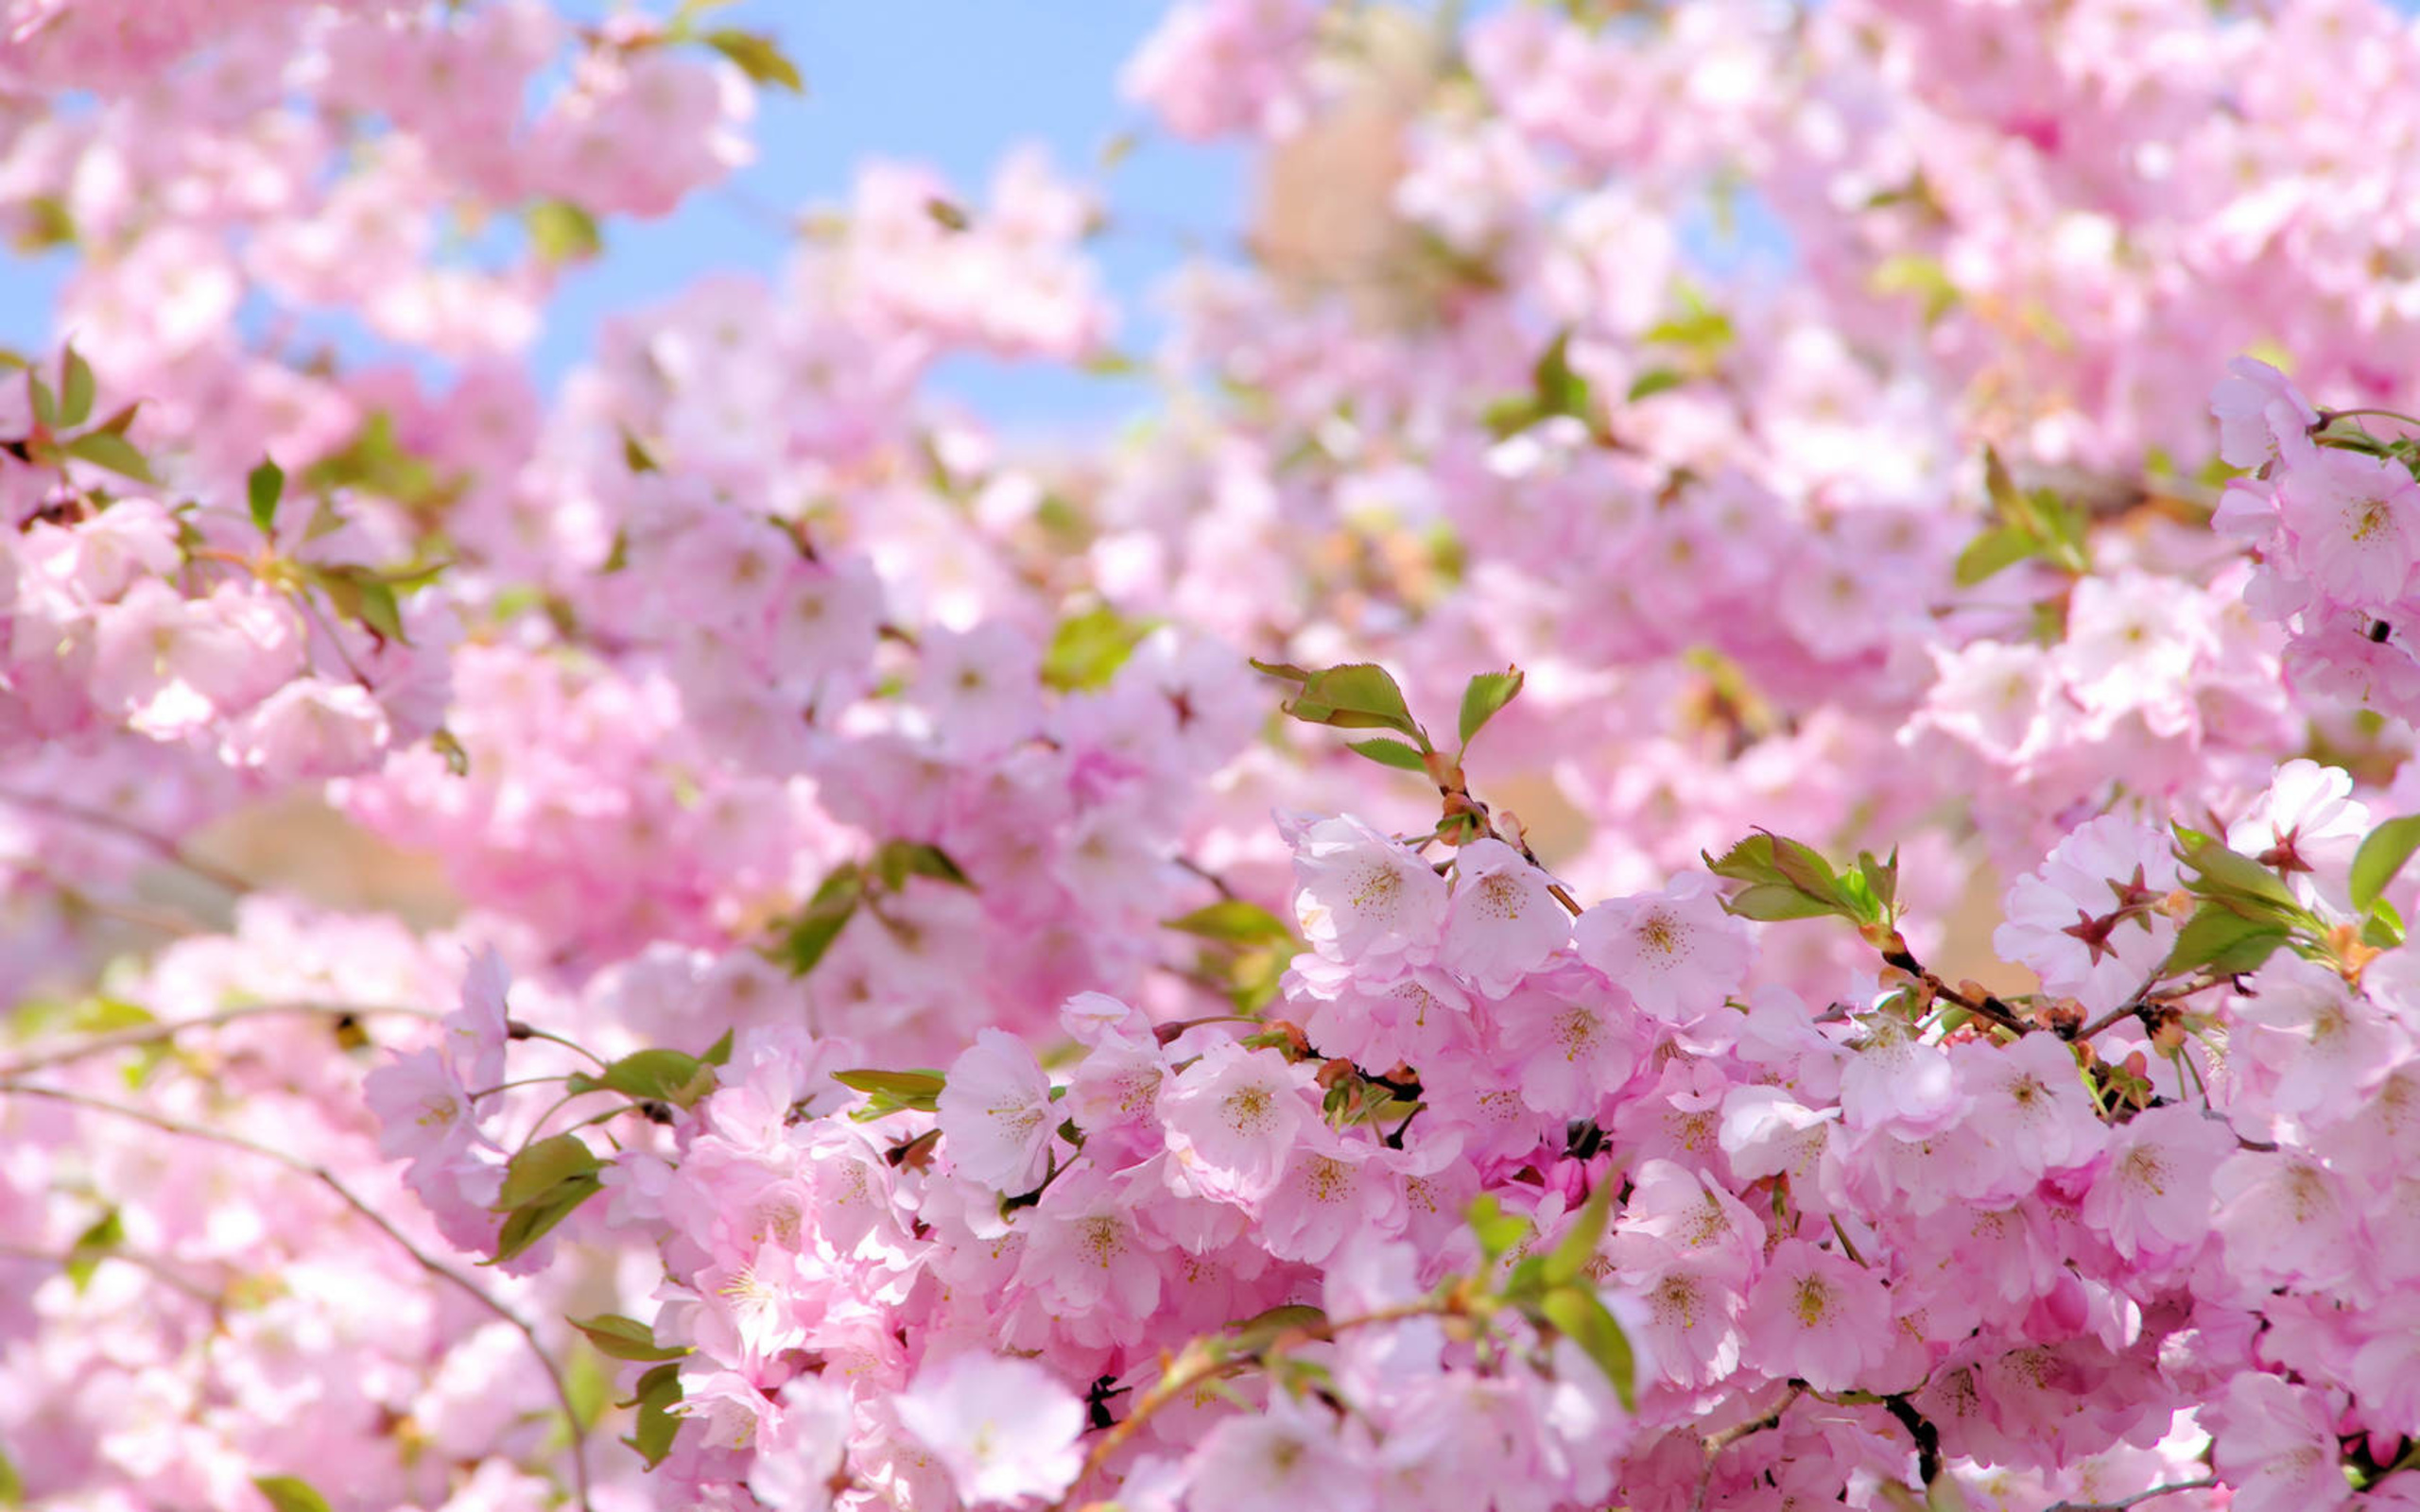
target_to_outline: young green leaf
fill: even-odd
[[[585,1175],[564,1181],[539,1197],[511,1211],[499,1232],[496,1255],[481,1264],[499,1263],[512,1260],[536,1244],[603,1186],[596,1175]]]
[[[1484,673],[1474,676],[1466,686],[1460,709],[1459,729],[1461,743],[1465,749],[1476,735],[1494,715],[1519,695],[1525,682],[1525,674],[1516,668],[1509,668],[1503,673]]]
[[[65,442],[64,450],[69,455],[146,484],[157,486],[158,480],[140,451],[121,434],[95,429]]]
[[[1374,737],[1368,740],[1348,743],[1348,748],[1385,766],[1418,774],[1426,774],[1426,769],[1424,757],[1416,748],[1400,741],[1384,737]]]
[[[804,94],[805,88],[802,74],[769,35],[735,29],[720,29],[706,33],[700,39],[737,65],[752,82]]]
[[[265,459],[248,474],[247,486],[250,515],[257,529],[265,537],[273,535],[275,518],[285,484],[285,472],[273,459]]]
[[[600,1162],[587,1145],[574,1135],[562,1134],[537,1141],[515,1155],[509,1164],[493,1207],[496,1211],[513,1210],[547,1194],[563,1183],[598,1170]]]
[[[2416,848],[2420,850],[2420,816],[2407,816],[2387,820],[2370,831],[2358,849],[2350,869],[2349,897],[2355,912],[2366,912],[2399,872]]]
[[[1059,623],[1043,659],[1042,679],[1048,685],[1062,691],[1085,691],[1106,687],[1157,622],[1129,620],[1104,605],[1065,618]]]
[[[1163,922],[1165,927],[1227,943],[1291,942],[1296,936],[1288,923],[1263,907],[1241,899],[1225,899]]]
[[[2187,885],[2194,893],[2267,904],[2300,914],[2300,906],[2279,877],[2252,858],[2234,851],[2210,837],[2179,829],[2180,858],[2196,875]]]
[[[2161,972],[2169,977],[2205,968],[2215,975],[2229,975],[2256,970],[2290,937],[2287,928],[2272,919],[2250,918],[2216,902],[2204,903],[2182,928]]]
[[[633,1434],[624,1441],[639,1452],[649,1469],[668,1456],[683,1418],[673,1411],[683,1399],[677,1363],[656,1366],[641,1377],[634,1389],[634,1395],[620,1405],[637,1407],[637,1418]]]
[[[1635,1357],[1624,1332],[1593,1288],[1578,1283],[1550,1288],[1538,1301],[1539,1312],[1556,1331],[1578,1345],[1604,1374],[1626,1411],[1636,1410]]]
[[[1685,376],[1669,368],[1657,368],[1649,370],[1634,381],[1627,393],[1627,401],[1636,403],[1683,386],[1685,381]]]
[[[124,1242],[126,1236],[118,1210],[113,1209],[87,1228],[73,1244],[62,1266],[76,1292],[82,1293],[103,1259]]]
[[[699,1058],[675,1050],[655,1048],[635,1052],[615,1060],[593,1076],[575,1079],[589,1086],[615,1091],[638,1100],[668,1102],[683,1108],[690,1107],[716,1088],[715,1073]]]
[[[540,262],[553,267],[591,260],[603,252],[602,232],[592,215],[577,204],[562,199],[543,199],[529,205],[523,215],[532,250]]]
[[[1600,1178],[1553,1249],[1544,1258],[1543,1276],[1551,1286],[1584,1281],[1609,1224],[1615,1181]]]
[[[598,1351],[614,1359],[649,1363],[680,1359],[693,1352],[688,1347],[660,1345],[654,1340],[650,1325],[628,1317],[608,1314],[585,1319],[567,1319]]]
[[[331,1512],[330,1504],[323,1495],[306,1481],[291,1476],[262,1476],[253,1478],[252,1483],[277,1512]]]
[[[61,385],[59,397],[59,424],[66,429],[80,426],[90,418],[96,395],[96,387],[93,371],[85,360],[71,344],[65,348],[61,369]]]
[[[876,850],[873,867],[888,891],[899,891],[910,877],[920,876],[971,889],[974,884],[951,857],[937,846],[928,843],[893,840],[886,843]]]
[[[1492,1263],[1519,1246],[1530,1231],[1528,1221],[1514,1214],[1505,1212],[1493,1195],[1483,1194],[1473,1199],[1466,1211],[1466,1215],[1484,1256]]]
[[[1957,558],[1954,568],[1955,582],[1962,587],[1973,586],[1986,580],[2006,568],[2038,555],[2037,543],[2031,536],[2014,527],[2002,526],[1985,531],[1968,543]]]
[[[796,976],[804,976],[814,970],[852,919],[864,892],[864,875],[856,866],[842,866],[826,877],[804,911],[782,927],[781,935],[768,954]]]
[[[890,1103],[894,1108],[929,1111],[938,1111],[938,1098],[946,1086],[944,1074],[935,1070],[893,1071],[864,1069],[833,1073],[833,1078],[850,1089]]]
[[[1391,729],[1412,739],[1424,752],[1431,747],[1425,732],[1412,718],[1399,686],[1386,670],[1372,663],[1352,663],[1314,671],[1254,661],[1252,664],[1259,671],[1301,683],[1300,691],[1285,703],[1285,712],[1305,722],[1352,729]]]

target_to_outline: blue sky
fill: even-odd
[[[600,318],[667,294],[712,267],[779,266],[786,243],[764,214],[844,199],[858,162],[872,154],[934,165],[971,199],[979,197],[998,158],[1018,142],[1042,141],[1063,172],[1090,178],[1107,143],[1142,124],[1140,112],[1117,98],[1118,68],[1165,11],[1154,0],[746,0],[713,12],[710,24],[772,32],[807,80],[805,98],[767,92],[756,128],[760,158],[726,190],[709,191],[665,222],[611,227],[606,257],[567,283],[535,358],[541,372],[554,374],[579,360]],[[1138,345],[1152,333],[1147,296],[1160,275],[1182,260],[1189,238],[1230,242],[1242,221],[1248,177],[1242,153],[1146,136],[1105,180],[1115,221],[1094,248],[1125,317],[1120,344]],[[951,363],[935,385],[1005,424],[1028,424],[1110,416],[1142,402],[1139,387],[1036,366],[1003,366],[971,359]]]
[[[531,361],[545,383],[582,360],[602,318],[664,298],[712,268],[780,266],[787,246],[777,217],[807,205],[843,201],[857,163],[872,154],[923,163],[939,169],[971,199],[979,197],[998,158],[1017,142],[1041,141],[1063,172],[1092,178],[1105,144],[1142,124],[1140,112],[1117,98],[1118,68],[1165,11],[1157,0],[743,0],[714,10],[707,25],[772,32],[807,80],[804,98],[767,91],[755,127],[759,159],[725,187],[703,192],[665,221],[610,223],[605,257],[567,276]],[[1146,345],[1154,330],[1147,297],[1160,274],[1179,264],[1190,239],[1230,243],[1242,221],[1248,177],[1241,152],[1147,137],[1108,174],[1108,198],[1118,218],[1094,247],[1125,318],[1121,345]],[[1106,420],[1144,403],[1139,385],[1029,366],[1008,367],[967,358],[945,367],[934,385],[1008,426]],[[66,259],[57,254],[32,262],[0,253],[0,342],[24,349],[50,340],[50,305]],[[569,0],[563,9],[596,14],[614,9],[607,0]]]

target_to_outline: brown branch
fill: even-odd
[[[1196,1339],[1169,1362],[1174,1368],[1137,1399],[1131,1415],[1108,1428],[1087,1453],[1068,1489],[1051,1507],[1051,1512],[1066,1507],[1078,1487],[1095,1473],[1154,1415],[1207,1381],[1253,1367],[1260,1358],[1256,1353],[1232,1352],[1233,1340],[1209,1334]],[[1441,1297],[1429,1297],[1340,1320],[1308,1320],[1283,1330],[1267,1349],[1274,1350],[1291,1338],[1328,1343],[1342,1333],[1363,1328],[1426,1317],[1464,1314],[1468,1310],[1459,1291]]]
[[[2158,1486],[2126,1497],[2108,1502],[2080,1503],[2062,1501],[2052,1504],[2045,1512],[2123,1512],[2142,1502],[2169,1494],[2192,1490],[2217,1488],[2221,1483],[2217,1477],[2211,1476],[2195,1480]]]
[[[104,811],[52,796],[29,794],[9,788],[0,788],[0,801],[108,831],[137,843],[160,858],[238,896],[254,890],[253,885],[236,874],[194,856],[174,840]]]
[[[164,1042],[188,1030],[216,1028],[256,1017],[304,1016],[337,1019],[406,1016],[431,1020],[439,1016],[428,1010],[398,1005],[359,1005],[334,1004],[281,1003],[255,1005],[228,1009],[211,1015],[164,1022],[143,1024],[89,1037],[59,1049],[0,1065],[0,1080],[7,1080],[119,1050]]]
[[[1732,1445],[1757,1433],[1777,1427],[1782,1418],[1804,1391],[1803,1385],[1793,1383],[1780,1404],[1763,1417],[1708,1435],[1703,1440],[1704,1459],[1688,1512],[1703,1512],[1719,1458]]]
[[[130,1120],[168,1134],[196,1139],[249,1153],[320,1182],[362,1218],[379,1229],[428,1274],[452,1285],[520,1333],[547,1379],[567,1419],[576,1501],[583,1512],[593,1512],[583,1432],[565,1380],[530,1324],[518,1314],[495,1299],[467,1276],[426,1254],[411,1239],[353,1192],[326,1167],[237,1135],[62,1089],[0,1081],[0,1093],[45,1099]]]

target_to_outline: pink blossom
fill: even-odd
[[[1083,1456],[1077,1440],[1083,1425],[1082,1403],[1045,1369],[1029,1362],[968,1352],[925,1366],[912,1385],[894,1399],[901,1422],[942,1460],[961,1499],[970,1505],[1012,1503],[1028,1498],[1055,1498],[1073,1482]]]
[[[1050,1164],[1056,1121],[1052,1113],[1049,1082],[1027,1046],[1013,1037],[994,1029],[979,1030],[973,1046],[951,1064],[939,1102],[941,1125],[954,1169],[970,1180],[1012,1195],[1038,1187]]]
[[[1843,1390],[1880,1362],[1889,1343],[1892,1312],[1881,1280],[1865,1268],[1834,1252],[1799,1240],[1786,1240],[1774,1249],[1750,1293],[1741,1320],[1747,1359],[1772,1375],[1799,1377],[1822,1390]]]
[[[1455,888],[1444,919],[1438,962],[1483,992],[1500,996],[1570,939],[1570,920],[1550,892],[1550,879],[1500,840],[1481,839],[1462,848],[1457,854]]]
[[[1243,1049],[1230,1040],[1214,1041],[1196,1061],[1161,1084],[1157,1104],[1173,1166],[1172,1177],[1205,1194],[1239,1204],[1257,1204],[1272,1192],[1316,1115],[1310,1067],[1290,1065],[1274,1051]]]
[[[1679,1022],[1699,1018],[1720,1005],[1744,980],[1751,945],[1747,925],[1721,910],[1713,879],[1698,872],[1677,876],[1664,892],[1600,902],[1580,917],[1573,929],[1581,956],[1622,988],[1650,1015]]]

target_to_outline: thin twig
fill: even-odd
[[[12,788],[0,787],[0,801],[106,830],[136,842],[156,855],[232,893],[242,895],[255,890],[252,884],[231,871],[191,855],[178,842],[100,809],[46,795],[28,794]]]
[[[1257,1356],[1208,1346],[1233,1342],[1216,1334],[1197,1338],[1173,1363],[1181,1366],[1139,1396],[1130,1416],[1108,1428],[1092,1446],[1065,1494],[1053,1505],[1053,1512],[1069,1504],[1077,1488],[1101,1469],[1151,1416],[1209,1380],[1256,1365]],[[1467,1311],[1457,1292],[1443,1297],[1428,1297],[1340,1320],[1307,1320],[1286,1331],[1308,1341],[1330,1342],[1340,1334],[1364,1328],[1422,1318],[1459,1314]]]
[[[1792,1383],[1781,1403],[1761,1418],[1708,1435],[1703,1439],[1704,1459],[1688,1512],[1703,1512],[1716,1468],[1720,1455],[1732,1445],[1757,1433],[1777,1427],[1781,1418],[1803,1392],[1803,1386]]]
[[[2215,1488],[2221,1484],[2217,1477],[2212,1476],[2191,1481],[2162,1486],[2113,1501],[2089,1503],[2059,1502],[2047,1508],[2045,1512],[2122,1512],[2143,1502],[2169,1494],[2192,1490]]]
[[[135,1265],[180,1292],[216,1310],[223,1305],[224,1297],[175,1273],[164,1262],[118,1247],[110,1247],[105,1257]],[[76,1259],[73,1253],[63,1254],[26,1246],[0,1246],[0,1258],[50,1263],[63,1269]]]
[[[130,1120],[169,1134],[199,1140],[250,1153],[321,1183],[355,1212],[384,1233],[427,1273],[450,1284],[520,1333],[552,1386],[555,1397],[566,1416],[577,1504],[585,1512],[593,1512],[583,1432],[566,1383],[531,1324],[460,1272],[426,1254],[407,1236],[345,1185],[328,1168],[244,1137],[63,1089],[0,1081],[0,1092],[50,1100]]]
[[[406,1006],[301,1003],[277,1003],[241,1006],[200,1017],[134,1026],[88,1037],[65,1047],[0,1065],[0,1081],[121,1050],[164,1042],[186,1031],[220,1027],[252,1018],[282,1016],[323,1017],[332,1019],[401,1016],[432,1019],[439,1016],[429,1010]]]

